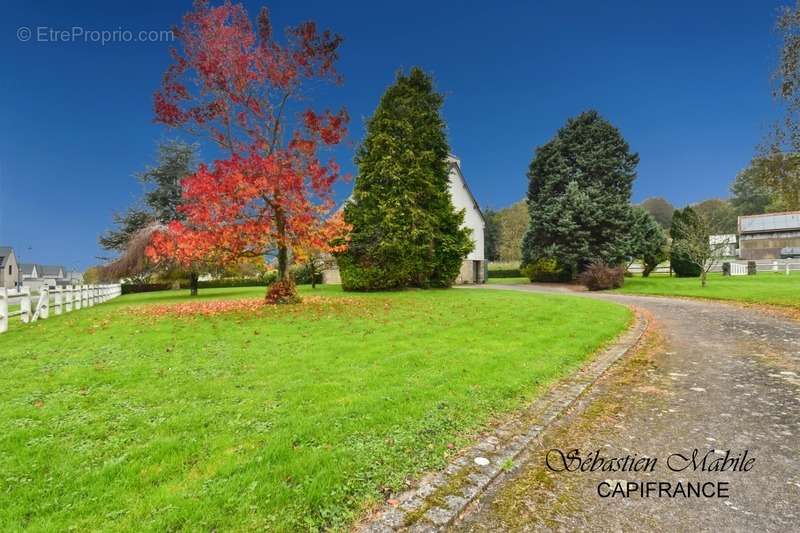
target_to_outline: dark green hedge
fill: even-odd
[[[138,283],[134,284],[126,283],[121,286],[121,295],[136,293],[150,292],[168,290],[171,288],[171,283]]]
[[[490,268],[488,272],[488,278],[507,278],[524,277],[520,269],[507,269],[493,270]]]
[[[198,289],[211,288],[221,288],[244,287],[248,287],[261,286],[265,287],[275,279],[272,275],[272,279],[264,278],[248,278],[244,279],[236,278],[229,278],[216,280],[202,281],[198,282]],[[191,284],[187,281],[182,281],[180,285],[181,289],[189,289]]]
[[[276,274],[273,272],[266,276],[258,278],[229,278],[216,280],[202,281],[198,282],[198,289],[245,287],[265,287],[276,280]],[[122,294],[169,290],[173,287],[171,282],[163,283],[122,284]],[[292,269],[291,274],[296,283],[301,284],[310,284],[310,274],[306,271],[302,269]],[[188,280],[184,280],[180,282],[180,289],[190,289],[190,284]],[[317,276],[317,283],[322,284],[322,277],[320,273]]]

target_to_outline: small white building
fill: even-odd
[[[37,265],[33,263],[20,263],[19,268],[20,268],[21,278],[23,282],[27,280],[34,280],[39,279],[39,275]]]
[[[464,226],[472,230],[471,238],[474,242],[474,246],[462,263],[462,267],[456,282],[458,284],[485,283],[488,269],[488,263],[485,258],[485,220],[479,206],[472,193],[462,172],[460,160],[451,154],[447,159],[450,164],[449,187],[453,205],[458,210],[465,209]]]
[[[20,279],[19,269],[16,256],[12,247],[0,246],[0,287],[12,289],[19,285]]]
[[[709,235],[709,244],[715,257],[735,257],[737,254],[737,234],[720,234],[718,235]]]

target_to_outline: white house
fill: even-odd
[[[467,183],[462,171],[460,160],[453,155],[449,155],[447,161],[450,166],[449,173],[449,190],[454,207],[458,210],[465,210],[464,226],[472,230],[471,238],[475,244],[464,260],[459,274],[455,282],[459,284],[485,283],[488,269],[488,263],[485,258],[485,251],[484,247],[485,219]],[[332,257],[326,257],[323,273],[323,283],[341,283],[340,273]]]
[[[454,207],[458,210],[465,209],[464,226],[472,230],[472,238],[474,242],[473,250],[468,254],[464,261],[456,283],[485,283],[488,264],[485,258],[485,220],[480,208],[471,191],[462,172],[460,160],[451,154],[447,160],[450,164],[449,187]]]
[[[19,269],[16,256],[12,247],[0,246],[0,287],[11,289],[18,286],[20,280]]]
[[[709,235],[709,242],[713,255],[717,257],[735,257],[737,248],[737,238],[736,234],[721,234],[717,235]]]
[[[22,281],[39,279],[39,275],[37,265],[32,263],[20,263],[19,266]]]
[[[80,284],[82,281],[82,274],[69,272],[63,266],[57,265],[44,265],[32,263],[21,263],[19,266],[21,284],[37,291],[41,286],[45,285],[51,288],[61,285],[67,285]]]

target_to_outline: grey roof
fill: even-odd
[[[56,265],[37,265],[37,271],[40,277],[57,277],[62,276],[66,273],[64,267]]]
[[[13,253],[13,249],[10,247],[0,246],[0,267],[4,266],[5,260],[8,257]]]
[[[800,230],[800,211],[795,212],[775,213],[769,214],[761,215],[739,216],[739,227],[740,233],[755,233],[785,231]]]
[[[19,267],[20,273],[21,271],[23,275],[31,276],[33,273],[34,267],[38,266],[33,263],[21,263],[20,262]],[[37,270],[38,272],[38,267]]]

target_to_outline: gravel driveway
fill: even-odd
[[[564,418],[545,433],[541,452],[497,481],[451,529],[462,531],[544,530],[675,530],[800,531],[800,322],[728,304],[697,300],[603,294],[585,295],[635,306],[650,317],[653,331],[642,349],[609,373],[588,393],[586,409]],[[560,457],[575,448],[588,466],[595,456],[636,460],[657,459],[651,471],[555,471],[581,463]],[[555,290],[531,286],[494,286],[483,287],[526,291]],[[719,468],[727,464],[725,471],[694,471],[692,453],[699,468]],[[683,495],[690,485],[710,496]],[[544,464],[549,456],[553,470]],[[739,457],[738,469],[731,464]]]

